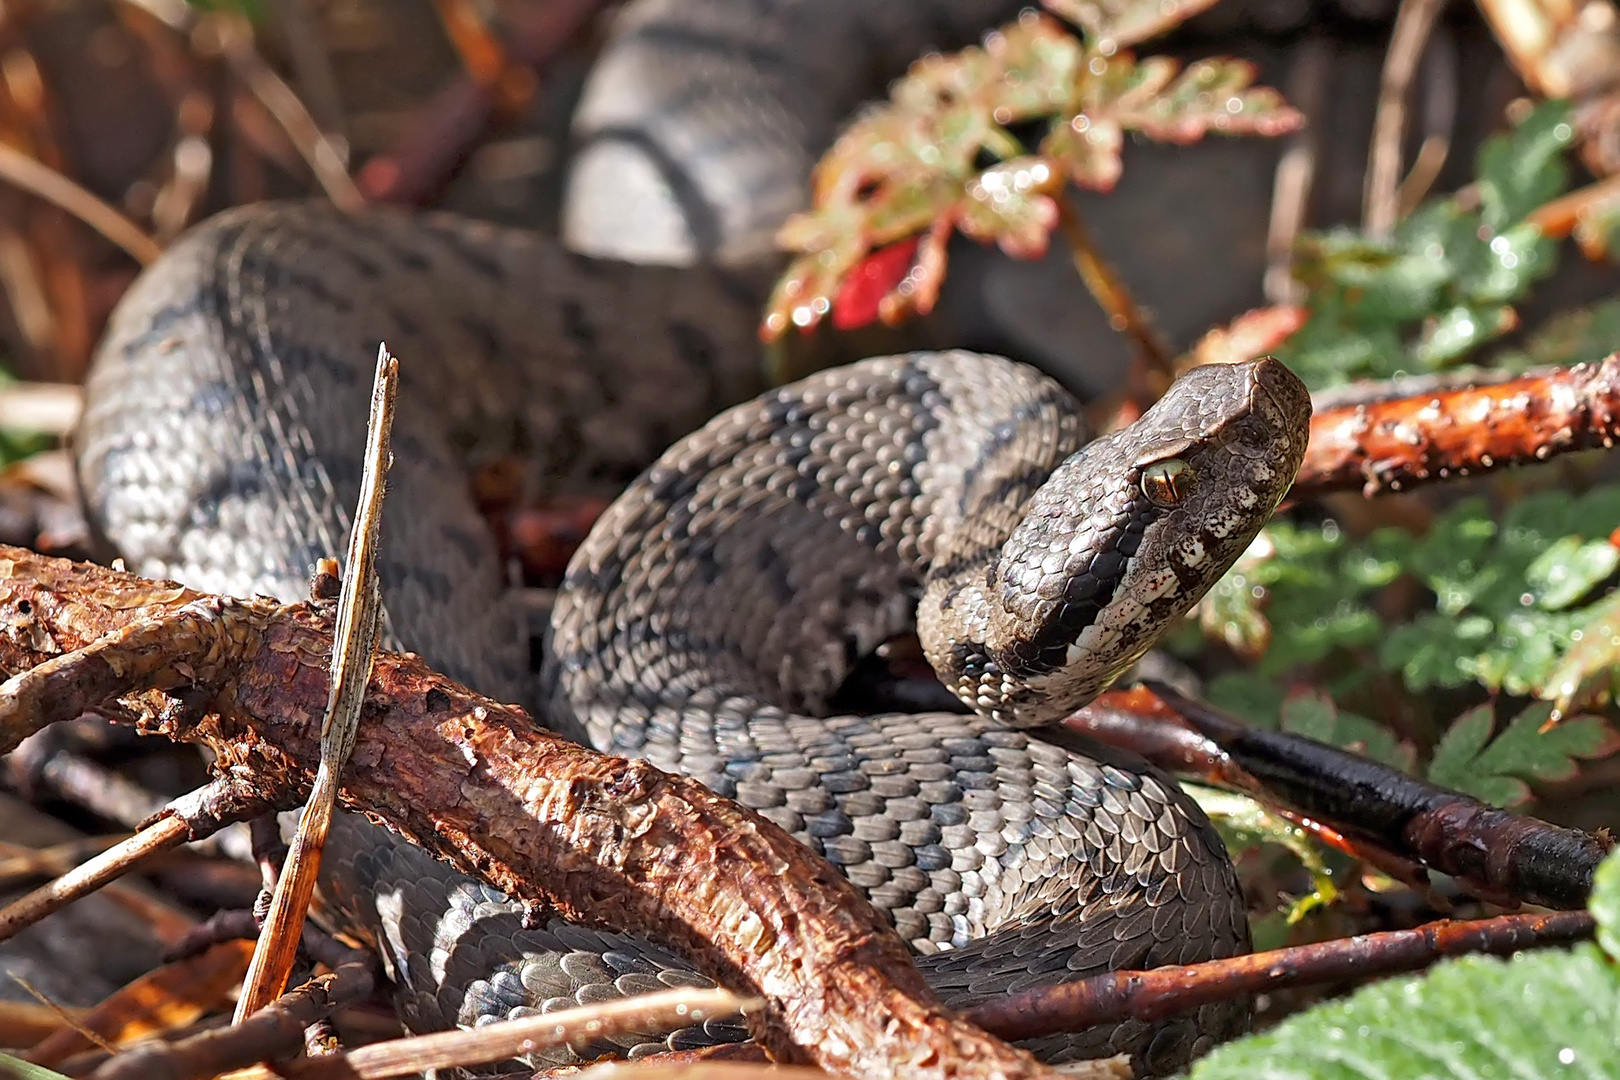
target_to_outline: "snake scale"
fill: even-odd
[[[886,356],[759,395],[749,290],[719,271],[636,266],[572,254],[545,239],[450,217],[376,210],[348,217],[320,204],[262,204],[221,214],[180,239],[124,296],[97,357],[75,453],[91,522],[133,569],[217,592],[302,597],[313,561],[342,550],[358,482],[371,357],[380,338],[404,360],[380,569],[390,638],[488,695],[536,704],[549,725],[601,748],[690,773],[795,833],[887,910],[940,994],[953,1005],[1114,968],[1194,961],[1248,948],[1242,893],[1218,835],[1170,778],[1119,754],[1058,748],[1024,732],[1086,701],[1151,645],[1239,555],[1285,491],[1303,452],[1310,403],[1298,381],[1274,361],[1197,371],[1129,429],[1089,440],[1072,399],[1053,382],[1009,361],[964,352]],[[333,838],[324,888],[329,918],[379,947],[410,1026],[429,1029],[707,981],[678,957],[643,941],[551,920],[529,926],[518,906],[361,820],[344,818]],[[533,685],[526,629],[467,487],[466,467],[519,450],[534,482],[621,494],[572,561]],[[945,683],[977,713],[826,717],[832,695],[860,656],[915,625]],[[1129,1051],[1145,1072],[1165,1072],[1247,1023],[1246,1006],[1231,1003],[1153,1025],[1131,1022],[1037,1045],[1052,1060]],[[713,71],[718,22],[669,31],[678,0],[641,0],[626,21],[637,47],[694,52],[698,71]],[[784,11],[811,53],[876,31],[871,20],[805,28],[805,3],[726,0],[753,27]],[[582,1049],[638,1053],[741,1037],[724,1023]],[[918,3],[914,41],[953,42],[963,31]],[[1005,13],[1006,4],[965,5],[969,22]],[[875,55],[844,48],[845,77]]]

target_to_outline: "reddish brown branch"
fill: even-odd
[[[1053,1076],[1039,1061],[948,1015],[917,974],[904,943],[852,885],[777,827],[689,779],[578,747],[539,727],[521,710],[480,697],[407,655],[383,655],[377,662],[342,796],[343,805],[384,821],[432,852],[513,895],[595,925],[647,934],[685,952],[717,979],[740,992],[769,999],[756,1031],[776,1055],[859,1077]],[[180,627],[183,663],[133,655],[130,679],[103,678],[101,689],[120,694],[145,729],[210,746],[222,771],[251,778],[283,803],[308,790],[318,758],[318,726],[327,694],[330,617],[310,605],[227,602],[102,568],[0,547],[0,669],[18,673],[107,640],[165,650],[162,635],[135,627]],[[8,683],[12,710],[0,709],[0,744],[21,735],[4,727],[26,717],[33,725],[78,715],[79,701],[63,717],[51,700],[19,701],[14,692],[28,677]]]
[[[1303,736],[1252,728],[1212,707],[1157,684],[1104,695],[1064,726],[1108,741],[1112,730],[1133,733],[1135,750],[1173,768],[1187,762],[1215,761],[1214,777],[1324,821],[1350,837],[1380,852],[1450,875],[1475,894],[1501,904],[1530,903],[1559,908],[1582,908],[1590,891],[1593,872],[1612,846],[1608,839],[1500,809],[1415,778],[1387,766]],[[1181,725],[1191,731],[1191,738],[1166,732],[1148,738],[1106,715],[1111,711],[1137,715],[1142,730]],[[1093,714],[1103,719],[1096,727],[1088,722]]]
[[[1307,454],[1289,499],[1304,500],[1334,491],[1358,489],[1369,496],[1383,490],[1403,491],[1419,485],[1552,458],[1572,451],[1611,446],[1620,435],[1620,355],[1604,361],[1479,387],[1457,389],[1320,412],[1313,418]]]
[[[1595,922],[1587,911],[1511,916],[1466,922],[1441,921],[1410,930],[1385,932],[1228,958],[1195,965],[1165,967],[1147,971],[1116,972],[1026,993],[977,1006],[964,1014],[966,1019],[1007,1039],[1033,1038],[1131,1019],[1150,1023],[1239,996],[1297,986],[1369,978],[1420,969],[1443,957],[1472,953],[1508,954],[1531,946],[1567,943],[1592,936]]]

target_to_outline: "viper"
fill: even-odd
[[[1106,970],[1198,961],[1248,948],[1244,896],[1218,834],[1171,777],[1105,747],[1043,741],[1038,729],[1093,698],[1185,614],[1248,545],[1286,491],[1303,453],[1311,404],[1300,382],[1275,360],[1194,369],[1131,426],[1093,437],[1069,393],[1029,367],[964,351],[882,356],[764,391],[753,324],[757,296],[727,268],[655,268],[577,254],[538,236],[446,216],[275,202],[227,211],[189,232],[135,282],[115,312],[91,373],[76,455],[89,517],[107,548],[139,572],[222,593],[301,598],[315,560],[343,551],[358,483],[372,358],[383,340],[403,361],[380,564],[387,638],[489,696],[530,704],[551,727],[601,749],[690,774],[790,831],[858,884],[913,946],[931,983],[953,1006]],[[362,820],[343,818],[332,840],[323,881],[324,917],[379,949],[410,1027],[429,1029],[707,981],[679,956],[631,937],[524,915],[519,906]],[[468,469],[517,457],[530,493],[567,489],[616,497],[573,558],[538,649],[468,484]],[[1049,1060],[1129,1052],[1143,1072],[1166,1072],[1247,1024],[1246,1007],[1231,1002],[1151,1025],[1133,1021],[1037,1044]],[[837,708],[846,676],[885,641],[915,629],[941,681],[969,711],[853,715]],[[688,71],[655,94],[660,146],[632,139],[588,89],[593,161],[633,149],[664,167],[703,148],[672,103],[714,102]],[[684,0],[632,4],[600,67],[619,81],[665,69],[613,61],[619,53],[684,47],[712,65],[728,54],[667,31]],[[799,47],[836,35],[836,18],[882,22],[886,5],[765,4],[810,20]],[[713,1023],[583,1049],[637,1054],[741,1036]],[[748,247],[795,199],[755,176],[767,209],[734,208]],[[798,69],[756,78],[751,105],[768,113]],[[628,243],[660,234],[640,226],[606,230]],[[571,217],[575,246],[602,248]],[[698,252],[728,262],[730,247],[703,242]],[[782,121],[803,142],[827,134]],[[643,182],[645,168],[607,170]]]

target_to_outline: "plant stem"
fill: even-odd
[[[1146,312],[1137,305],[1123,282],[1097,249],[1071,195],[1057,198],[1059,228],[1070,249],[1075,266],[1085,284],[1107,315],[1112,329],[1130,336],[1137,348],[1136,359],[1128,380],[1127,391],[1132,400],[1145,406],[1158,398],[1174,379],[1174,356],[1152,325]]]

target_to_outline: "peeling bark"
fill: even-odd
[[[775,1056],[863,1078],[1054,1077],[1057,1072],[946,1012],[916,972],[904,943],[852,885],[776,826],[684,777],[579,747],[541,728],[520,709],[486,699],[434,672],[412,654],[382,654],[376,664],[341,797],[344,807],[384,822],[435,854],[513,896],[598,926],[647,934],[681,950],[729,988],[769,1000],[755,1031]],[[142,730],[208,746],[218,757],[215,769],[250,782],[285,806],[307,793],[317,761],[332,630],[329,609],[309,604],[228,601],[122,573],[0,546],[0,667],[15,675],[51,661],[57,671],[81,661],[98,674],[97,692],[117,693]],[[76,709],[82,694],[56,694],[57,682],[23,675],[0,688],[0,748]]]

